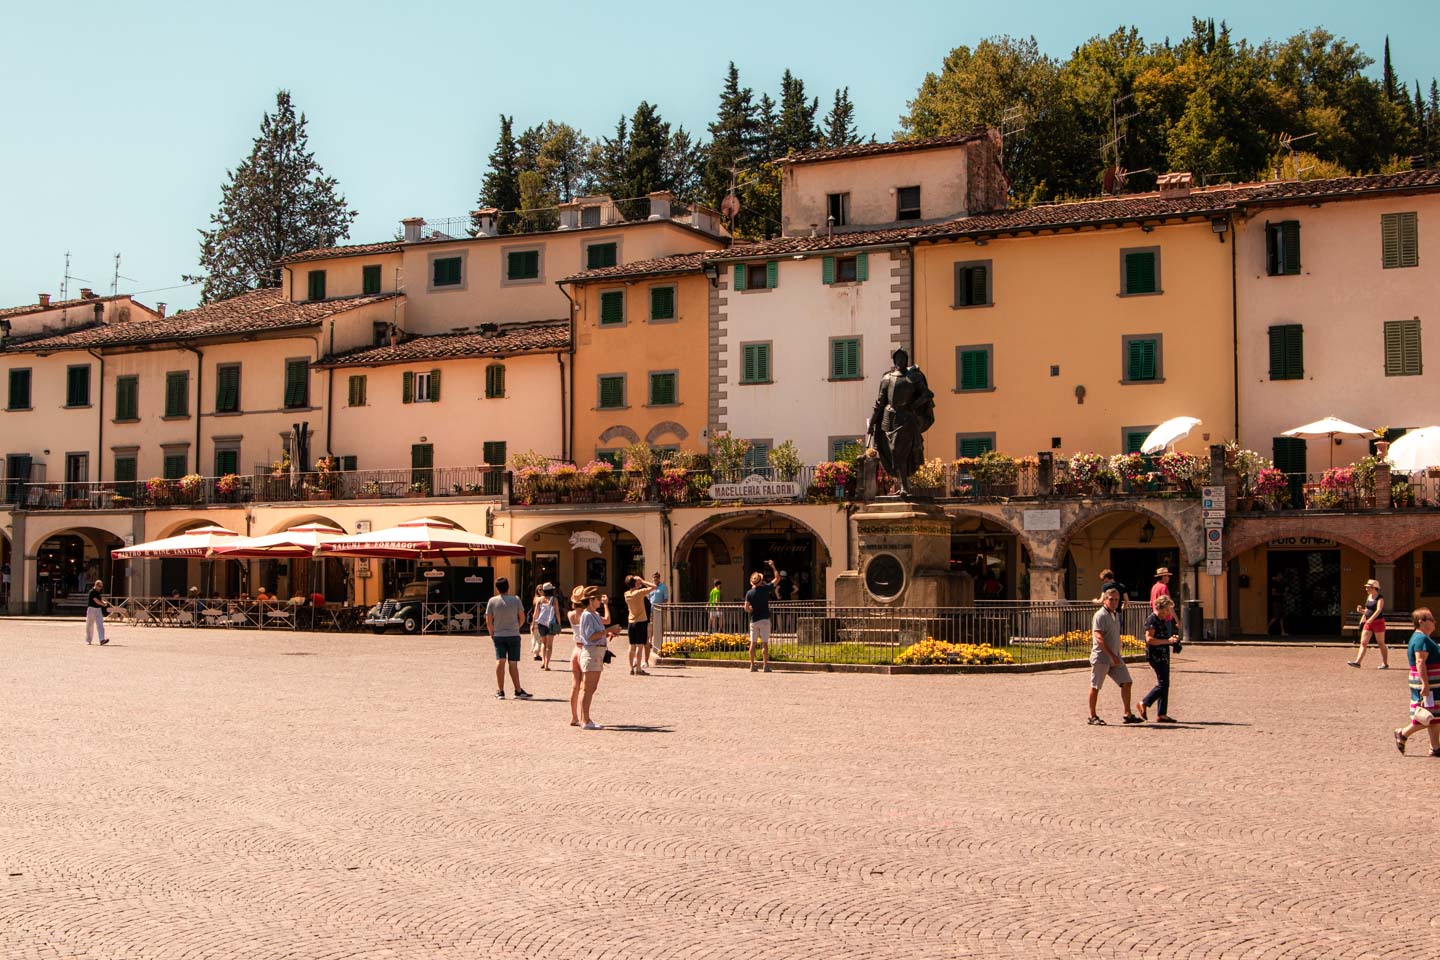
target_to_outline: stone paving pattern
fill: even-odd
[[[110,647],[85,647],[79,623],[0,622],[0,958],[607,958],[1246,958],[1414,958],[1440,954],[1435,878],[1434,796],[1440,765],[1419,742],[1402,759],[1388,740],[1406,701],[1404,671],[1345,670],[1345,649],[1191,648],[1178,660],[1172,713],[1194,725],[1121,727],[1115,690],[1101,697],[1110,727],[1084,725],[1085,674],[915,677],[749,673],[701,667],[665,669],[646,679],[608,670],[594,714],[611,728],[591,734],[567,727],[568,674],[521,664],[535,702],[495,701],[489,640],[265,634],[114,628]]]

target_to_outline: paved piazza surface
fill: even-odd
[[[110,647],[85,647],[78,623],[0,622],[0,956],[7,958],[410,958],[415,957],[718,958],[1414,958],[1440,955],[1435,797],[1440,765],[1418,741],[1403,759],[1388,740],[1405,702],[1404,671],[1344,670],[1345,649],[1202,648],[1180,658],[1173,713],[1194,725],[1122,727],[1113,689],[1101,701],[1112,726],[1084,725],[1085,674],[924,677],[749,673],[703,668],[664,669],[649,679],[608,671],[594,713],[611,728],[591,734],[567,727],[568,674],[522,665],[535,702],[495,701],[488,640],[312,636],[116,628]]]

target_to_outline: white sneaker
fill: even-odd
[[[592,721],[588,721],[582,725],[584,730],[598,730],[602,729],[601,725],[597,724]]]

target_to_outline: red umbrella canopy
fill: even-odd
[[[368,533],[337,538],[324,545],[321,555],[401,559],[435,559],[478,556],[524,556],[524,546],[465,531],[449,521],[435,518],[423,518],[404,522],[392,527]]]
[[[273,534],[252,538],[238,538],[238,542],[220,546],[215,549],[215,556],[233,559],[267,559],[310,558],[316,556],[324,545],[344,535],[344,530],[327,524],[312,523],[295,527]]]
[[[217,526],[206,526],[186,531],[178,535],[114,550],[111,557],[116,559],[153,558],[209,558],[216,555],[218,547],[245,539],[235,531]]]

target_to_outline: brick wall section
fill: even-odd
[[[1299,511],[1278,515],[1237,514],[1230,516],[1226,539],[1227,559],[1277,538],[1297,536],[1324,537],[1357,549],[1375,561],[1389,563],[1428,543],[1440,539],[1440,513],[1427,510],[1397,510],[1382,512],[1342,514]]]
[[[723,293],[728,290],[729,278],[723,271],[717,283],[711,283],[709,293],[708,330],[708,409],[707,420],[709,433],[712,437],[716,432],[728,429],[726,424],[728,391],[727,360],[724,354],[728,298]]]
[[[891,258],[891,323],[892,327],[891,342],[894,346],[903,346],[913,355],[914,350],[913,323],[913,257],[908,249],[893,250]]]

